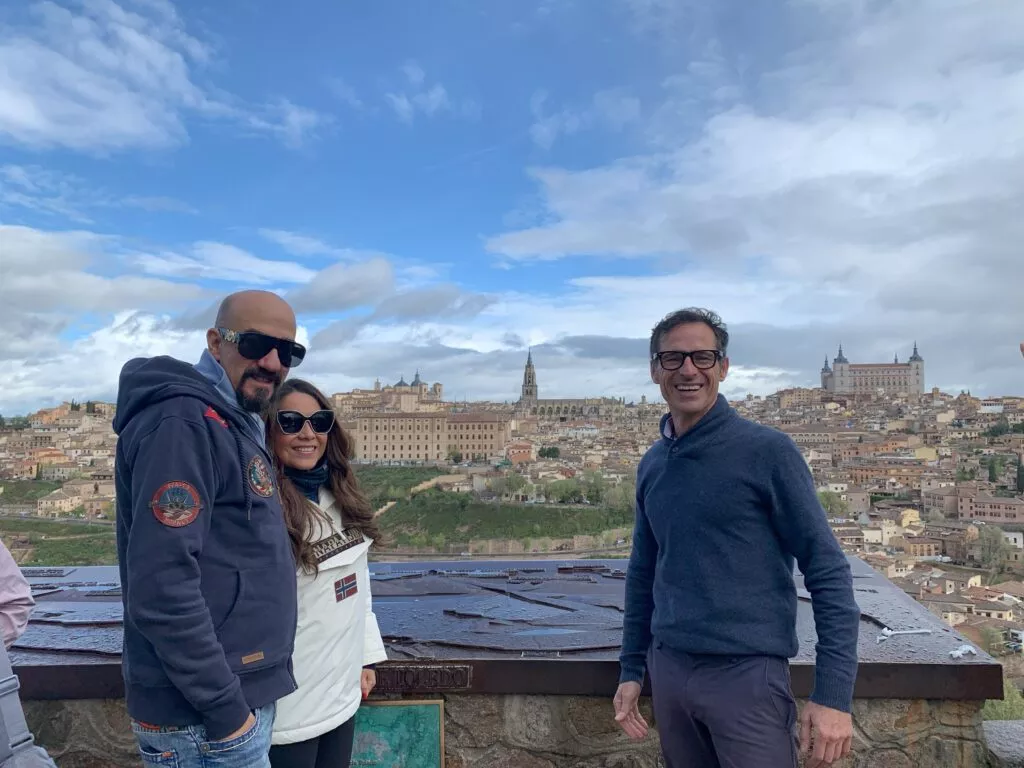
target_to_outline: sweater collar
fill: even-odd
[[[681,436],[685,438],[695,434],[705,433],[714,429],[724,423],[733,412],[731,407],[725,397],[719,393],[713,406],[693,427]],[[676,435],[674,424],[671,413],[667,413],[662,416],[660,427],[660,432],[663,438],[670,443],[680,437]]]

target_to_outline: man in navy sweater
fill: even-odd
[[[614,701],[616,720],[629,736],[642,739],[648,731],[637,705],[645,673],[650,673],[655,717],[667,768],[795,768],[800,744],[811,756],[807,766],[827,766],[850,752],[853,731],[851,715],[860,611],[854,600],[850,567],[829,527],[805,461],[788,435],[739,417],[718,390],[728,371],[728,332],[715,312],[690,308],[669,315],[653,329],[650,345],[652,375],[670,409],[661,422],[661,439],[645,454],[638,467],[635,529],[627,576],[620,682]],[[798,744],[795,702],[790,689],[789,659],[797,654],[795,561],[811,594],[817,636],[815,688],[803,711]]]
[[[269,292],[247,291],[227,297],[207,338],[207,347],[196,366],[167,357],[130,360],[122,369],[114,428],[119,437],[116,456],[117,540],[124,613],[123,673],[128,711],[144,763],[192,768],[267,768],[275,702],[296,689],[291,660],[297,616],[295,566],[259,412],[306,350],[295,342],[295,314],[283,300]]]

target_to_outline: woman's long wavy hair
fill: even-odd
[[[328,434],[324,457],[329,467],[328,486],[336,501],[344,526],[356,528],[376,543],[381,536],[368,500],[351,469],[350,461],[353,455],[353,441],[336,419]],[[315,519],[327,520],[327,515],[308,499],[285,474],[283,466],[275,452],[274,461],[284,512],[286,526],[297,563],[310,575],[318,570],[312,549]],[[276,419],[282,400],[290,394],[297,393],[305,394],[315,399],[323,409],[333,410],[331,403],[322,392],[309,382],[301,379],[288,379],[279,388],[267,411],[266,416],[271,446],[280,430]]]

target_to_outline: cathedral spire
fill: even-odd
[[[536,373],[532,359],[532,348],[530,348],[524,370],[521,398],[521,400],[535,402],[537,399],[538,393],[536,377]]]

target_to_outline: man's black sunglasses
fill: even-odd
[[[712,369],[722,357],[722,353],[717,350],[696,350],[691,352],[675,351],[665,351],[654,354],[654,359],[658,360],[661,367],[665,370],[677,370],[684,365],[687,357],[691,359],[695,367],[702,370]]]
[[[240,355],[248,360],[260,360],[276,348],[282,365],[287,368],[297,367],[302,361],[306,352],[305,347],[291,340],[280,339],[260,332],[250,331],[239,332],[218,327],[218,332],[225,341],[236,344]]]
[[[308,420],[314,432],[320,434],[328,433],[334,425],[336,413],[332,410],[320,410],[308,416],[293,410],[278,411],[276,419],[283,434],[296,434],[300,432]]]

